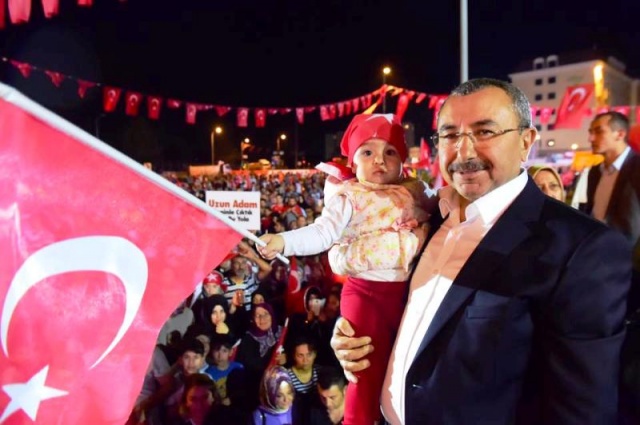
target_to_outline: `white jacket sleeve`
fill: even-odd
[[[285,256],[298,255],[302,256],[318,254],[327,250],[338,241],[344,230],[352,217],[353,209],[351,203],[347,200],[346,196],[338,195],[330,198],[324,208],[320,217],[317,218],[314,223],[305,227],[295,230],[284,232],[280,234],[284,239],[285,243],[283,254]]]

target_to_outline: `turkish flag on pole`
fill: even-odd
[[[583,119],[589,110],[590,102],[594,92],[594,83],[589,84],[585,84],[568,87],[566,91],[556,115],[556,120],[554,125],[554,129],[572,129],[580,128]]]
[[[125,96],[126,104],[125,109],[125,113],[130,116],[137,116],[139,112],[139,108],[141,101],[143,95],[138,92],[134,92],[128,91]]]
[[[261,128],[265,127],[266,121],[266,110],[263,108],[256,108],[254,114],[255,112],[255,124],[256,128]]]
[[[288,288],[285,297],[286,314],[289,316],[296,313],[304,313],[304,292],[302,289],[302,270],[299,270],[296,257],[291,256],[289,260],[290,262],[290,269],[288,281]]]
[[[0,422],[4,425],[33,424],[70,424],[121,425],[126,422],[142,383],[159,330],[168,317],[210,270],[218,264],[240,240],[241,234],[232,229],[230,220],[183,190],[8,87],[0,84],[0,210],[4,213],[0,225],[0,312]]]
[[[112,87],[104,87],[103,92],[103,107],[106,112],[113,112],[115,109],[122,91],[120,88]]]
[[[147,99],[148,118],[155,120],[159,119],[160,114],[162,105],[162,98],[158,96],[148,96]]]

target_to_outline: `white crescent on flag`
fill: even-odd
[[[572,92],[570,96],[568,105],[567,107],[567,111],[570,112],[582,103],[587,94],[585,88],[581,87],[576,87]]]
[[[115,275],[121,280],[126,292],[126,303],[123,321],[113,341],[91,367],[97,366],[117,345],[133,322],[139,308],[146,288],[148,275],[148,265],[144,253],[130,241],[121,237],[111,236],[88,236],[60,241],[47,246],[33,253],[21,266],[10,283],[2,310],[0,325],[0,337],[4,354],[9,357],[7,340],[9,327],[13,314],[20,301],[30,289],[46,278],[64,273],[78,271],[101,271]]]

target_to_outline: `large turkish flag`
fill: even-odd
[[[590,102],[594,93],[595,87],[593,83],[588,84],[584,84],[568,87],[557,111],[554,129],[575,129],[580,128],[583,120],[589,110]]]
[[[215,218],[204,203],[9,88],[0,84],[0,312],[0,422],[4,425],[27,424],[62,424],[122,425],[126,421],[140,388],[159,330],[172,311],[239,241],[242,236],[227,226],[228,220]]]

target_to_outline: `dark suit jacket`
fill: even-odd
[[[605,222],[612,228],[624,234],[631,243],[635,245],[640,238],[640,156],[631,150],[623,164],[613,189],[606,213]],[[580,205],[580,209],[591,216],[596,188],[602,174],[600,167],[594,167],[589,171],[587,190],[587,202]]]
[[[623,237],[600,223],[546,196],[529,180],[525,188],[489,231],[462,268],[434,317],[406,377],[405,419],[407,424],[442,425],[504,425],[508,424],[565,425],[614,424],[617,407],[617,384],[620,347],[624,336],[623,321],[631,271],[629,248]]]

